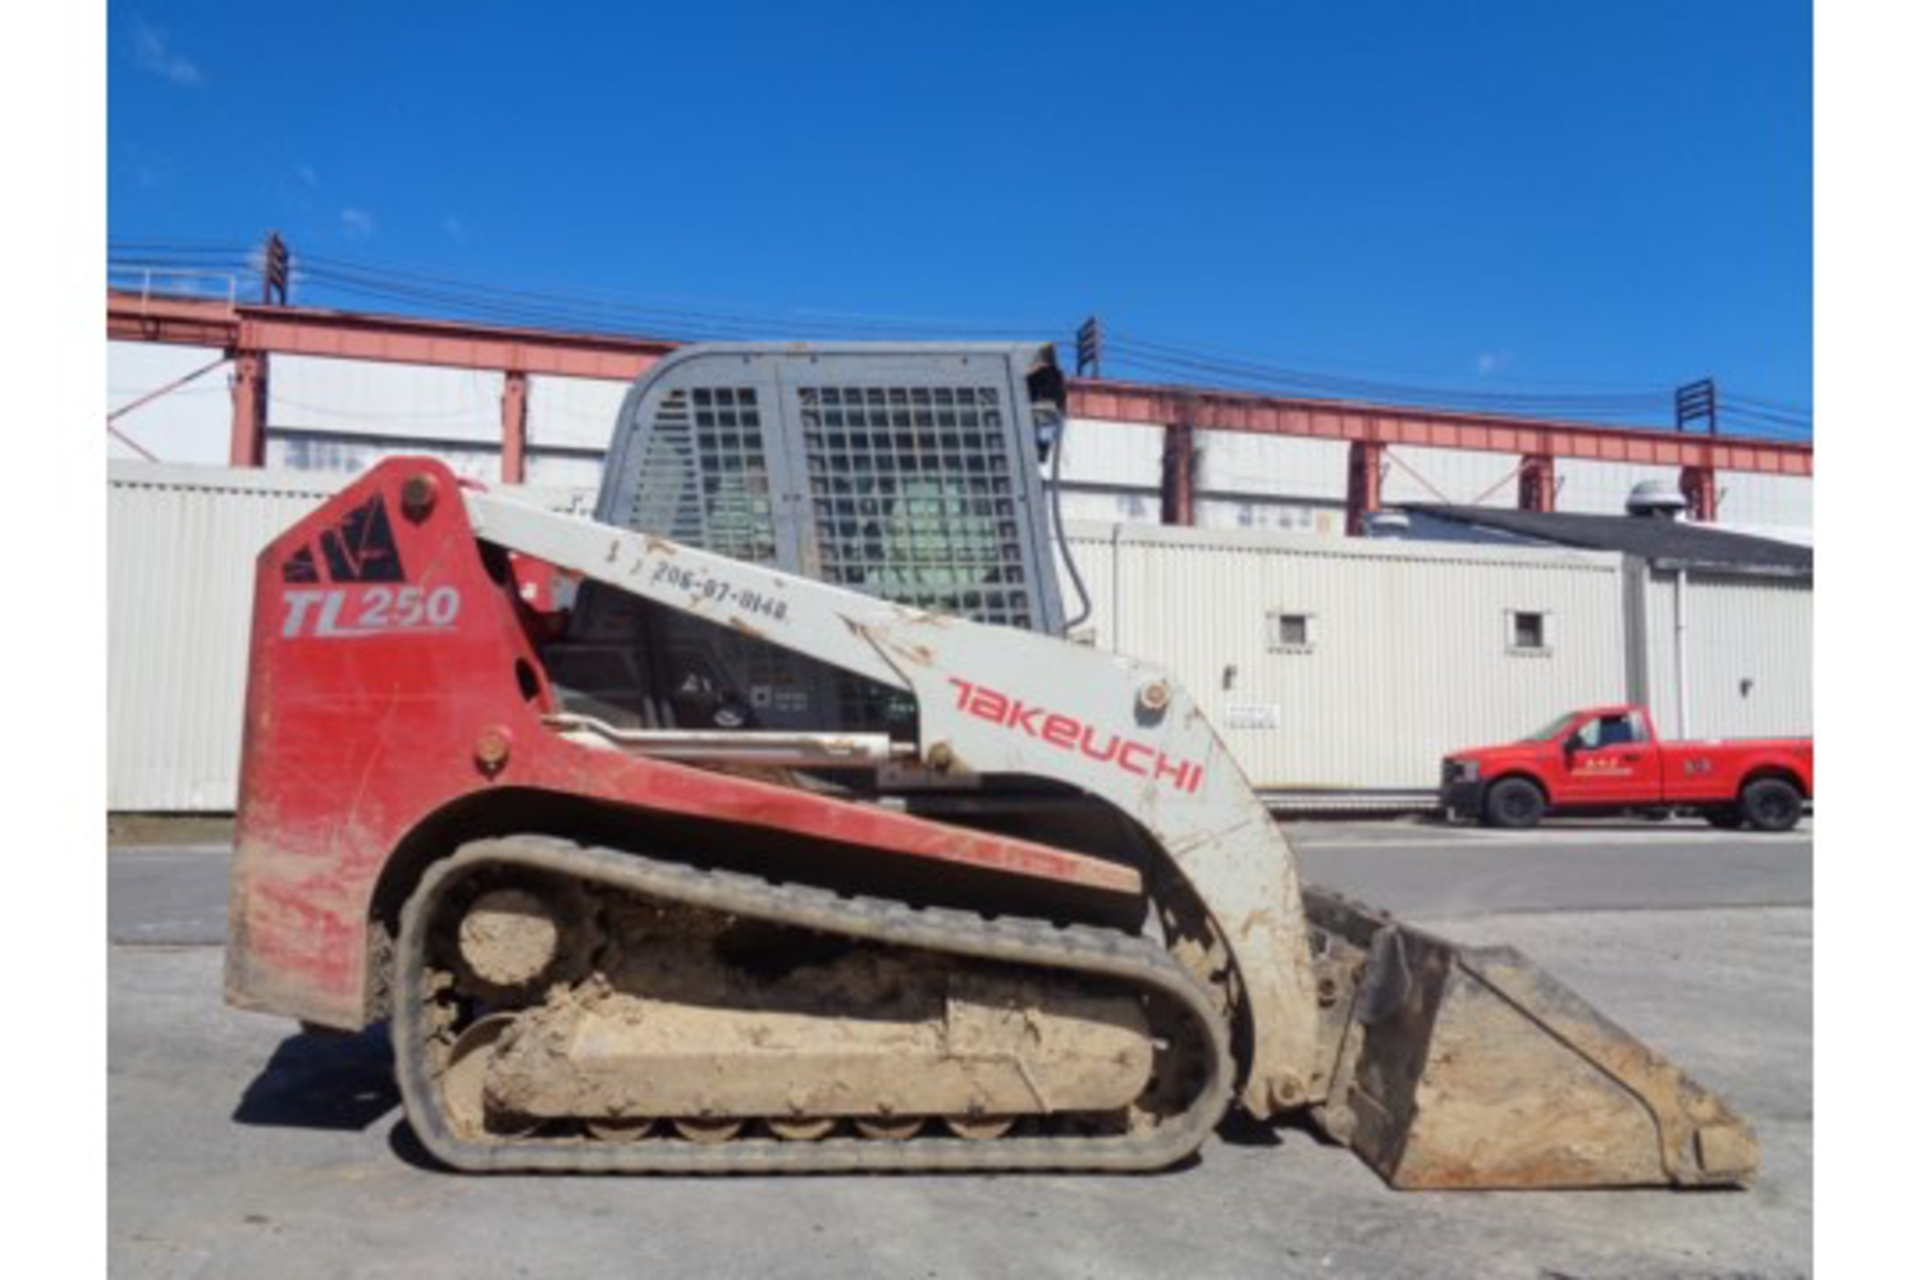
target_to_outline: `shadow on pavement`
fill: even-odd
[[[286,1038],[244,1093],[231,1119],[250,1126],[362,1131],[399,1105],[386,1026],[380,1025],[356,1034],[301,1032]]]
[[[1774,835],[1811,836],[1812,822],[1804,822],[1791,832],[1769,833],[1746,828],[1736,831],[1719,830],[1698,817],[1680,816],[1666,819],[1633,817],[1596,817],[1548,818],[1536,827],[1499,833],[1523,837],[1534,836],[1546,837],[1563,832],[1657,833],[1665,834],[1698,835],[1703,838],[1734,836],[1738,837],[1769,838]],[[1419,817],[1407,821],[1408,830],[1449,830],[1464,833],[1480,833],[1495,830],[1475,823],[1452,821],[1436,817]]]
[[[1239,1147],[1278,1147],[1284,1145],[1281,1126],[1276,1122],[1256,1120],[1235,1108],[1223,1119],[1216,1132],[1218,1137],[1228,1145]]]
[[[434,1173],[455,1172],[429,1151],[421,1141],[410,1122],[404,1117],[389,1130],[388,1139],[389,1150],[402,1161],[413,1168]]]

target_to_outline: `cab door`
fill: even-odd
[[[1593,716],[1562,739],[1562,777],[1554,798],[1555,804],[1603,806],[1658,803],[1661,793],[1657,747],[1652,744],[1643,715],[1635,710]]]

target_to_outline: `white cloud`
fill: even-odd
[[[458,243],[465,244],[468,240],[468,232],[462,219],[458,215],[448,214],[443,221],[443,229],[449,237]]]
[[[1487,375],[1506,365],[1510,358],[1506,353],[1485,352],[1478,356],[1475,365],[1477,372],[1482,375]]]
[[[340,220],[344,231],[350,239],[364,239],[373,235],[375,228],[375,219],[369,212],[357,208],[350,207],[341,209]]]
[[[201,72],[196,63],[172,50],[167,32],[139,19],[135,19],[132,25],[134,60],[137,66],[181,86],[194,86],[201,82]]]
[[[294,167],[295,174],[306,187],[313,188],[319,186],[318,172],[312,164],[305,162],[299,162]]]

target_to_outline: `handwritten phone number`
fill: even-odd
[[[658,562],[649,582],[679,588],[702,599],[783,622],[788,614],[786,601],[763,594],[753,589],[740,587],[723,579],[670,562]]]

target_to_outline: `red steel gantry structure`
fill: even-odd
[[[1693,519],[1716,519],[1717,476],[1721,471],[1809,477],[1813,469],[1812,444],[1604,426],[1581,423],[1085,378],[1068,379],[1069,415],[1158,428],[1164,432],[1162,515],[1167,524],[1193,524],[1195,516],[1195,436],[1201,430],[1301,437],[1348,442],[1347,527],[1356,534],[1380,507],[1384,453],[1397,444],[1517,455],[1520,506],[1529,510],[1553,510],[1556,462],[1564,459],[1675,467]],[[509,484],[525,479],[529,377],[539,375],[629,382],[679,343],[663,340],[496,326],[477,323],[110,290],[107,299],[108,339],[218,348],[233,363],[230,462],[237,467],[263,465],[270,356],[292,355],[490,371],[504,376],[500,424],[501,478]]]

